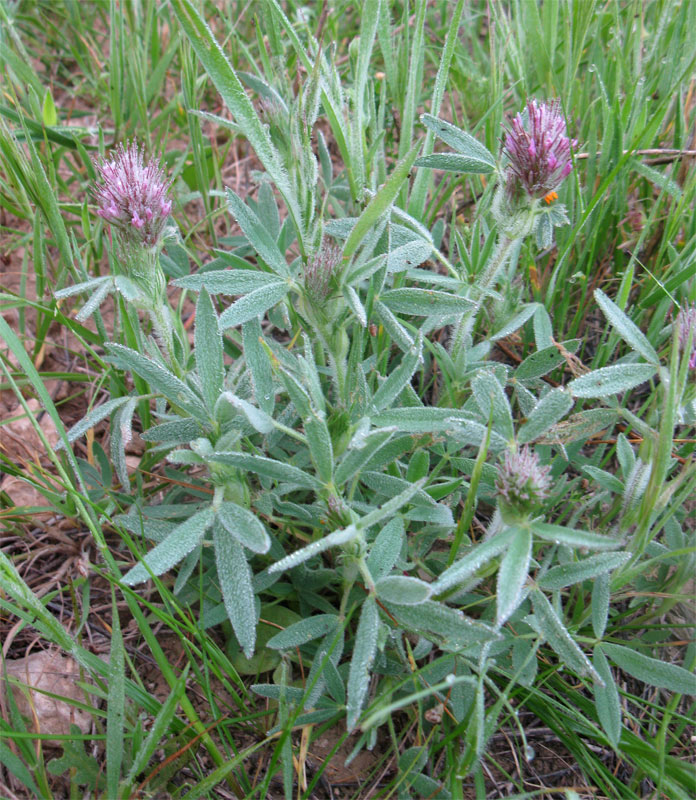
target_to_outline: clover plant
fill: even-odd
[[[270,638],[263,648],[280,654],[275,672],[254,691],[280,702],[284,720],[321,721],[344,711],[349,729],[362,725],[362,745],[374,742],[376,727],[408,702],[425,697],[463,726],[462,775],[480,755],[507,701],[492,676],[529,686],[535,674],[538,648],[545,640],[569,669],[594,691],[606,735],[616,744],[618,700],[607,657],[622,665],[633,651],[601,641],[607,621],[609,591],[630,581],[658,529],[680,530],[668,517],[668,499],[694,489],[694,465],[666,459],[675,427],[696,417],[693,383],[694,309],[681,312],[664,359],[614,301],[597,289],[596,304],[629,350],[620,362],[589,372],[575,355],[580,340],[558,342],[543,304],[521,301],[482,338],[477,324],[510,289],[522,247],[549,248],[554,228],[570,222],[559,196],[573,172],[574,148],[560,104],[531,99],[506,132],[498,155],[451,123],[425,113],[420,121],[452,150],[419,156],[420,143],[405,150],[376,186],[365,167],[370,125],[359,94],[345,98],[327,54],[319,54],[295,97],[254,78],[253,87],[266,100],[266,125],[192,4],[182,0],[173,4],[192,45],[262,164],[255,200],[226,190],[227,209],[240,231],[194,273],[177,276],[169,285],[195,298],[195,324],[191,347],[177,307],[170,305],[163,266],[182,250],[174,223],[168,222],[174,190],[159,164],[134,143],[101,162],[94,197],[112,238],[115,272],[59,293],[93,292],[79,315],[89,317],[112,289],[130,306],[131,344],[105,343],[106,360],[133,377],[133,391],[95,409],[69,433],[73,441],[101,419],[112,416],[112,457],[124,488],[131,486],[124,455],[135,414],[149,448],[177,467],[194,469],[196,491],[174,506],[134,504],[116,522],[154,544],[121,579],[133,588],[176,569],[175,591],[193,600],[204,586],[200,622],[205,627],[228,620],[246,659],[255,654],[258,620],[290,596],[301,617]],[[435,169],[488,176],[496,188],[483,195],[473,240],[445,248],[441,222],[428,226],[408,201],[410,188]],[[641,449],[619,436],[622,478],[607,475],[580,452],[587,439],[624,422],[642,434]],[[597,637],[593,655],[564,620],[562,589],[593,579],[592,606],[583,610]],[[532,324],[536,350],[515,367],[491,358],[497,342]],[[597,525],[589,531],[559,509],[585,479],[604,487],[581,511]],[[649,381],[656,382],[662,406],[639,416],[621,400],[625,393]],[[328,117],[347,169],[337,178],[316,123],[321,111]],[[620,522],[609,531],[602,524],[601,502],[620,504]],[[293,682],[297,654],[312,664],[303,688]],[[412,665],[436,651],[442,654],[412,683]],[[576,376],[563,386],[546,378],[563,364]],[[290,125],[293,148],[278,146],[275,130]],[[152,336],[136,322],[138,309],[152,322]],[[476,508],[484,509],[485,528],[472,525]],[[375,37],[376,21],[367,18],[362,35]],[[356,69],[360,81],[364,41],[361,36]],[[685,669],[672,678],[688,684]]]

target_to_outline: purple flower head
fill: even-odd
[[[532,199],[548,198],[572,171],[571,150],[576,144],[576,140],[570,140],[566,134],[566,126],[558,100],[539,104],[534,100],[529,100],[524,114],[518,113],[512,121],[511,128],[505,132],[503,151],[508,161],[505,174],[507,191],[511,199],[523,191]]]
[[[111,225],[123,233],[126,240],[147,247],[154,247],[161,239],[172,204],[169,198],[170,182],[161,168],[159,159],[155,158],[145,163],[143,150],[134,142],[124,147],[121,143],[109,159],[95,164],[102,181],[94,187],[94,197],[98,207],[97,213]]]
[[[540,466],[538,457],[526,444],[522,449],[515,451],[506,451],[496,482],[496,488],[501,498],[507,506],[520,513],[530,513],[541,505],[542,501],[548,496],[548,491],[550,487],[549,466],[544,467]]]
[[[690,334],[692,338],[691,345],[692,351],[689,362],[689,368],[696,368],[696,302],[690,305],[686,305],[681,308],[676,318],[675,322],[678,327],[679,347],[682,352],[686,351],[689,341]]]

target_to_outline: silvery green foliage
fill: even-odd
[[[418,158],[418,146],[410,149],[375,191],[365,184],[366,166],[350,171],[343,186],[312,148],[313,125],[320,108],[341,112],[342,93],[323,57],[294,103],[276,101],[263,124],[235,74],[200,37],[191,41],[266,170],[257,201],[226,192],[227,208],[243,234],[196,274],[177,276],[174,286],[197,295],[193,351],[107,344],[107,361],[137,377],[148,393],[110,400],[74,426],[71,441],[113,413],[112,443],[119,479],[128,484],[123,451],[138,404],[157,398],[151,424],[141,435],[195,491],[151,507],[136,504],[117,522],[155,544],[122,580],[133,586],[179,567],[174,590],[193,603],[203,587],[202,626],[228,620],[247,659],[255,653],[257,619],[279,602],[294,606],[303,617],[275,635],[265,649],[283,654],[274,683],[255,684],[254,691],[279,701],[281,723],[311,724],[346,713],[349,728],[377,726],[389,713],[377,686],[412,675],[414,661],[435,655],[432,679],[413,694],[416,700],[436,698],[460,724],[468,720],[467,743],[479,758],[490,728],[485,683],[494,671],[528,684],[536,667],[536,650],[544,643],[595,691],[607,735],[613,743],[620,735],[608,661],[629,663],[636,674],[646,674],[648,665],[621,650],[599,649],[590,661],[585,642],[566,624],[562,590],[594,579],[590,624],[600,639],[607,625],[612,577],[632,568],[643,532],[628,536],[646,496],[663,490],[654,477],[658,470],[679,490],[671,465],[636,456],[627,440],[616,447],[624,478],[605,482],[606,471],[580,452],[588,438],[623,421],[637,427],[646,438],[671,436],[686,383],[678,365],[663,366],[648,340],[617,305],[599,292],[596,302],[630,352],[621,362],[578,376],[563,386],[544,380],[574,357],[580,341],[555,342],[550,317],[539,303],[523,303],[497,322],[488,338],[473,344],[470,325],[487,302],[508,259],[517,259],[521,242],[500,242],[479,222],[468,244],[459,241],[454,265],[439,251],[439,237],[398,203],[413,166],[486,174],[496,170],[496,158],[471,136],[426,114],[424,123],[457,152]],[[574,519],[557,521],[560,497],[580,492],[580,480],[597,481],[597,504],[611,492],[620,494],[625,513],[619,530],[592,529]],[[654,377],[669,378],[671,428],[657,431],[634,417],[616,399]],[[527,453],[537,467],[534,502],[505,515],[499,495],[506,464]],[[535,340],[534,350],[515,368],[489,358],[496,343],[524,329]],[[536,207],[533,217],[540,246],[549,246],[549,228],[566,221],[562,207]],[[358,119],[339,146],[343,154],[361,153],[365,125]],[[321,170],[327,198],[343,207],[341,218],[322,219],[317,186]],[[290,685],[291,660],[298,654],[312,666],[303,688]],[[294,125],[296,147],[283,153],[268,130]],[[398,766],[414,772],[413,788],[429,789],[415,752]],[[246,79],[269,101],[286,95],[249,75]],[[282,195],[289,217],[282,221],[269,183]],[[485,533],[471,526],[476,511],[487,523]],[[683,674],[663,674],[659,680],[682,685]],[[377,19],[366,15],[364,48]],[[434,333],[453,330],[448,350]],[[107,282],[89,285],[100,293]],[[484,580],[491,592],[476,591]]]

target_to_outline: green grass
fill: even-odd
[[[17,624],[6,658],[22,657],[38,634],[41,649],[53,644],[72,656],[85,672],[84,695],[102,698],[92,735],[68,737],[60,760],[14,709],[1,723],[0,792],[3,796],[204,797],[325,797],[335,768],[354,747],[369,753],[361,780],[341,790],[349,796],[484,798],[503,785],[507,797],[547,796],[688,798],[695,788],[687,751],[695,706],[671,684],[658,689],[612,663],[623,724],[613,743],[589,682],[564,667],[547,643],[530,652],[536,635],[523,621],[517,649],[478,675],[475,660],[438,650],[403,653],[402,671],[381,680],[361,720],[395,702],[399,709],[381,726],[348,738],[340,691],[307,722],[289,701],[262,698],[249,689],[255,683],[308,682],[310,667],[290,652],[258,676],[243,657],[226,617],[211,607],[210,574],[200,563],[179,586],[168,573],[131,589],[121,578],[153,546],[134,521],[151,500],[161,507],[210,499],[213,490],[200,473],[167,461],[150,446],[124,488],[103,424],[90,440],[67,444],[66,431],[91,407],[149,386],[106,360],[103,343],[114,340],[137,350],[142,339],[137,313],[121,297],[81,324],[74,297],[57,300],[53,292],[113,270],[104,226],[91,207],[92,160],[119,140],[136,139],[162,158],[172,179],[181,246],[167,249],[169,278],[197,272],[221,248],[252,256],[227,206],[226,188],[268,210],[273,195],[297,231],[290,259],[317,251],[323,218],[360,217],[343,250],[357,257],[391,203],[442,235],[441,265],[477,275],[485,264],[493,184],[489,177],[413,168],[417,142],[442,150],[418,119],[424,110],[450,120],[498,154],[502,123],[531,97],[559,97],[577,145],[574,172],[560,191],[572,224],[556,230],[556,246],[541,253],[530,238],[520,247],[517,271],[476,318],[475,343],[503,328],[522,303],[534,300],[546,309],[555,341],[579,340],[575,354],[589,370],[609,366],[631,351],[598,309],[593,290],[600,288],[645,334],[671,380],[653,380],[620,401],[633,414],[591,442],[539,445],[557,482],[544,512],[557,524],[627,537],[633,557],[607,581],[609,608],[604,630],[597,630],[601,589],[588,580],[553,594],[553,603],[576,642],[590,655],[597,644],[629,643],[636,652],[694,671],[693,623],[695,430],[677,416],[675,386],[695,379],[671,357],[671,313],[696,299],[695,114],[696,2],[669,0],[543,2],[398,2],[313,4],[266,2],[41,2],[0,0],[0,308],[9,321],[0,325],[0,389],[11,399],[0,423],[0,438],[17,415],[28,415],[45,455],[41,465],[0,453],[0,470],[33,481],[53,522],[37,522],[0,490],[0,525],[7,533],[0,569],[3,636]],[[56,583],[30,560],[37,524],[50,544],[64,541],[55,520],[67,520],[89,543],[87,575],[78,572],[76,551],[68,575]],[[463,406],[471,390],[446,381],[445,334],[433,329],[415,377],[419,396]],[[456,479],[458,453],[422,437],[425,468],[409,450],[395,456],[384,474],[413,483],[422,468]],[[382,375],[397,362],[394,332],[376,312],[378,288],[362,298],[376,333],[365,332],[359,359],[372,357]],[[322,590],[285,581],[283,593],[265,593],[262,614],[286,607],[303,616],[324,612]],[[454,558],[489,523],[493,507],[464,497],[454,510],[463,538],[443,544]],[[310,542],[322,525],[298,522],[290,503],[267,517],[288,553]],[[585,466],[603,469],[625,484],[636,479],[636,457],[652,468],[634,507],[580,470]],[[491,563],[456,606],[490,622],[497,587]],[[501,341],[500,357],[515,367],[539,347],[532,320]],[[450,671],[473,678],[442,692],[457,710],[431,723],[432,689]],[[445,568],[416,537],[410,559],[430,581]],[[67,447],[57,453],[26,404],[34,396]],[[189,10],[197,6],[241,82],[234,83]],[[348,649],[353,644],[364,595],[353,593],[343,625]],[[224,340],[229,362],[250,346],[233,327]],[[152,425],[154,406],[142,399],[134,411],[137,431]],[[195,307],[185,292],[177,301],[185,325]],[[258,192],[256,170],[269,174],[275,192]],[[338,755],[311,755],[325,735]],[[314,65],[320,44],[326,76],[320,87]],[[289,110],[285,122],[272,107],[274,91]],[[564,364],[549,374],[558,383],[572,379]],[[68,384],[67,398],[50,394],[55,379]],[[356,498],[369,501],[371,490],[355,481]],[[578,400],[572,411],[597,407],[594,400]],[[328,382],[333,362],[327,356],[321,377]],[[345,681],[347,650],[335,674]],[[328,415],[332,436],[343,421]],[[565,767],[548,757],[556,747]],[[161,692],[150,692],[154,673]]]

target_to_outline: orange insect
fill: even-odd
[[[558,199],[558,194],[554,191],[552,191],[547,194],[546,194],[544,198],[545,202],[549,205],[553,202]]]

